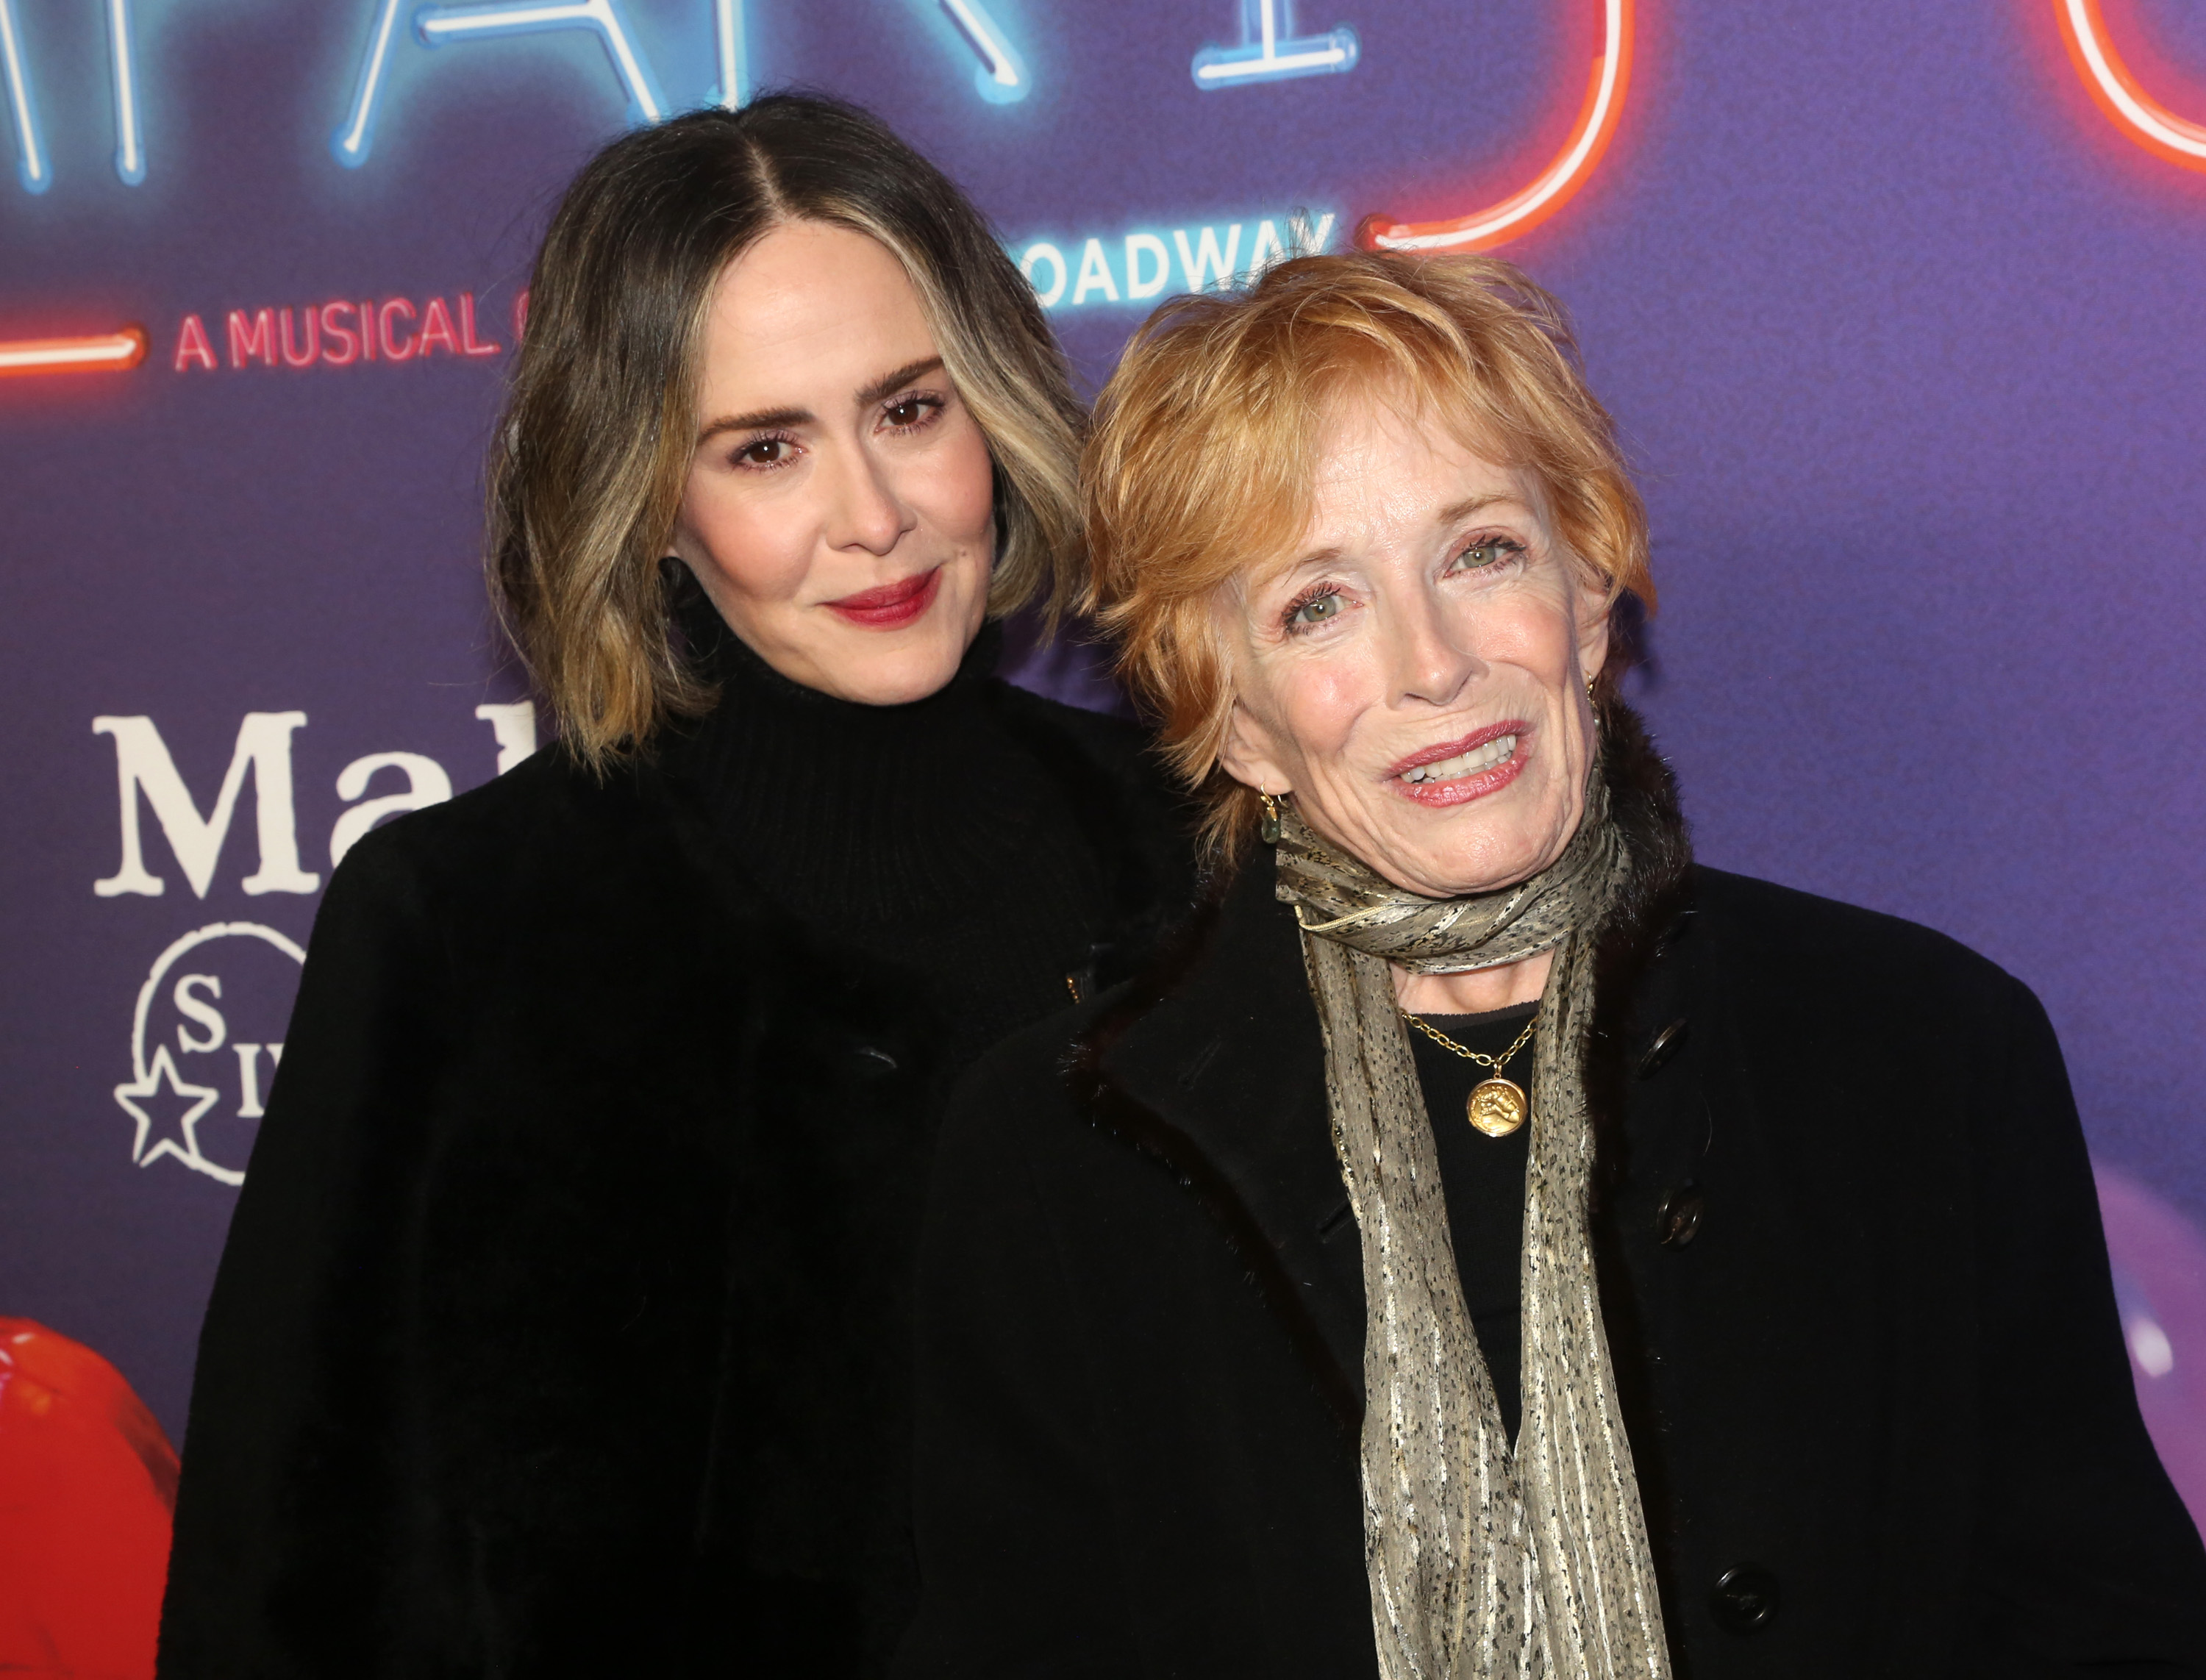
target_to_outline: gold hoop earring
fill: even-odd
[[[1260,821],[1260,838],[1265,843],[1276,845],[1281,838],[1281,829],[1279,800],[1260,788],[1259,796],[1265,813]]]

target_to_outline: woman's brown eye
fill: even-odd
[[[902,427],[916,424],[922,416],[921,404],[915,400],[906,400],[893,406],[889,412],[889,418],[892,425]]]
[[[745,447],[740,457],[748,463],[758,466],[768,466],[778,464],[778,451],[783,448],[779,440],[760,440]]]

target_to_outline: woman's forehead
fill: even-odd
[[[1451,525],[1479,512],[1513,510],[1547,522],[1549,502],[1538,474],[1512,462],[1473,426],[1453,426],[1428,404],[1413,408],[1382,398],[1339,404],[1325,419],[1315,455],[1309,513],[1295,552],[1338,541],[1349,530]]]
[[[1516,454],[1488,420],[1439,392],[1427,392],[1398,376],[1374,372],[1369,376],[1341,379],[1317,407],[1317,422],[1310,433],[1310,460],[1317,480],[1344,471],[1348,456],[1397,460],[1419,448],[1443,448],[1502,469],[1516,465]]]

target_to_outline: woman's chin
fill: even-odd
[[[881,706],[909,704],[927,699],[946,687],[957,673],[963,649],[952,657],[876,658],[873,662],[850,661],[832,675],[838,679],[831,691],[840,698],[859,704]]]
[[[893,632],[838,623],[814,645],[811,662],[817,676],[807,684],[851,702],[876,706],[903,705],[929,698],[946,686],[956,675],[977,631],[965,632],[965,617],[945,610],[951,604],[939,600],[921,619]]]

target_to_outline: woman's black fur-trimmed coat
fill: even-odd
[[[721,858],[695,791],[662,763],[632,764],[600,783],[549,750],[487,786],[369,834],[343,861],[320,909],[290,1030],[204,1328],[183,1466],[159,1666],[164,1680],[392,1680],[558,1675],[857,1676],[879,1672],[916,1596],[907,1515],[909,1282],[928,1149],[952,1073],[939,1063],[945,1033],[915,976],[831,945]],[[1090,844],[1130,947],[1187,904],[1185,839],[1134,729],[996,685],[998,713],[1058,776],[1078,832],[1035,831],[1032,845]]]
[[[1621,710],[1610,718],[1612,785],[1637,865],[1628,915],[1603,948],[1592,1079],[1601,1160],[1596,1230],[1606,1310],[1678,1672],[1686,1680],[2206,1674],[2206,1557],[2139,1421],[2080,1130],[2051,1028],[2024,986],[1949,939],[1899,920],[1689,864],[1666,773]],[[1358,1240],[1329,1143],[1319,1036],[1293,921],[1263,857],[1249,864],[1174,964],[1000,1046],[965,1083],[946,1121],[922,1248],[917,1506],[926,1599],[899,1676],[1346,1679],[1375,1673],[1356,1468],[1365,1315]]]

